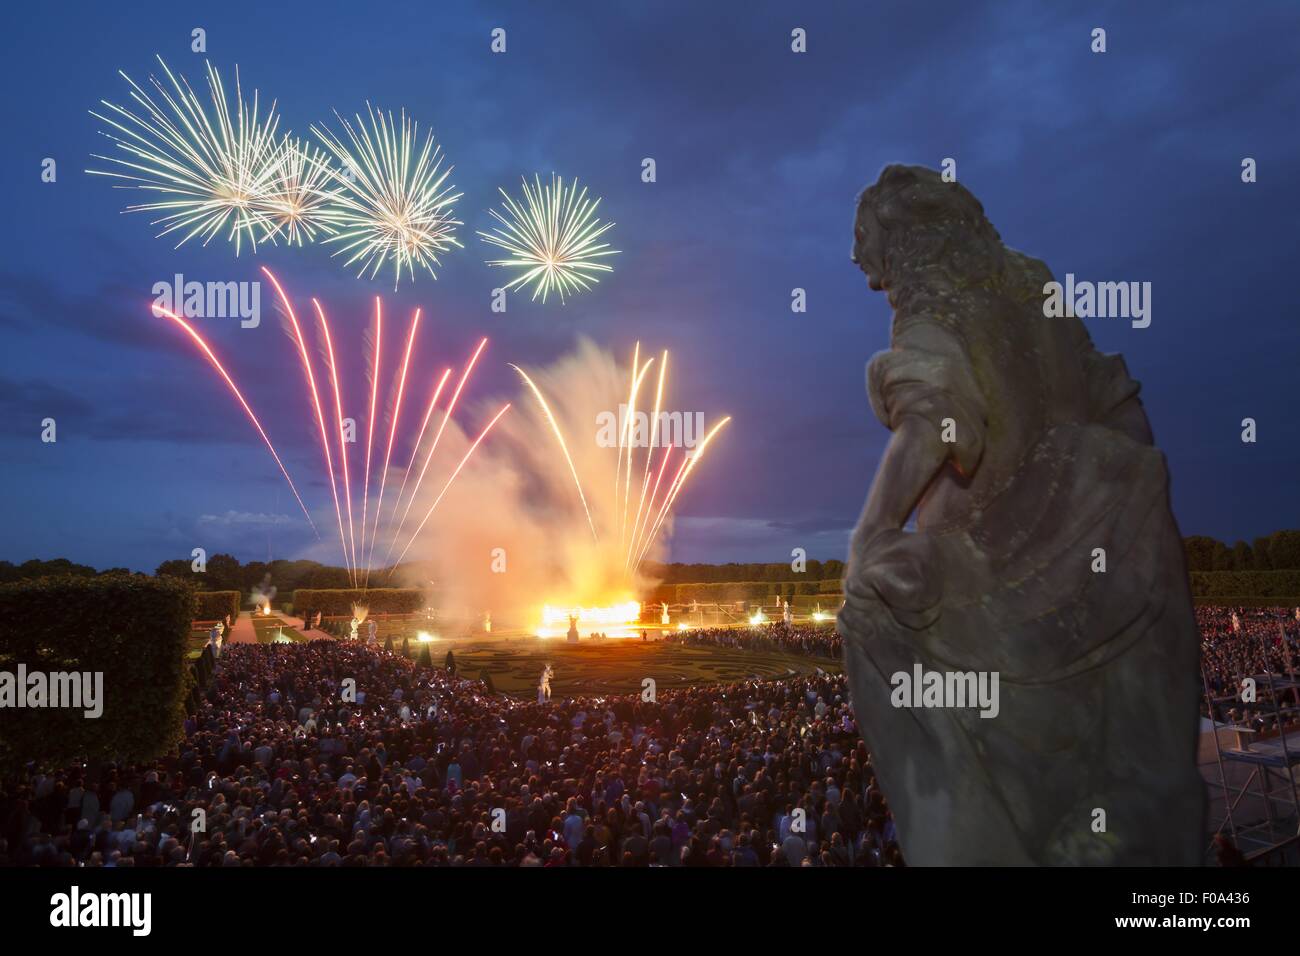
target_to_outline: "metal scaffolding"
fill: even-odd
[[[1223,816],[1215,829],[1207,855],[1209,861],[1213,861],[1214,839],[1226,831],[1249,862],[1262,865],[1300,862],[1300,795],[1297,791],[1296,765],[1300,763],[1300,684],[1294,675],[1275,675],[1268,663],[1268,649],[1261,636],[1265,672],[1240,679],[1236,695],[1214,697],[1203,669],[1203,689],[1213,735]],[[1264,729],[1239,718],[1220,723],[1217,714],[1235,707],[1250,707],[1257,718],[1271,715],[1276,735],[1260,732]],[[1247,680],[1253,682],[1254,700],[1243,700],[1241,695]],[[1225,748],[1220,738],[1225,732],[1233,737],[1233,745]],[[1214,804],[1214,784],[1211,780],[1211,812],[1217,814]]]

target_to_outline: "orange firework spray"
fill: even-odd
[[[632,367],[632,379],[630,383],[628,399],[625,406],[626,412],[626,419],[622,424],[619,442],[613,500],[617,504],[623,465],[624,448],[629,444],[628,439],[633,420],[632,409],[635,397],[640,366],[639,357],[639,341],[635,346]],[[620,546],[622,543],[624,530],[620,522]]]
[[[595,541],[599,540],[591,513],[586,500],[579,477],[558,424],[542,394],[529,376],[520,368],[512,364],[511,366],[523,379],[538,401],[550,425],[568,465]]]
[[[315,534],[319,541],[319,533],[292,479],[261,424],[235,383],[211,349],[197,331],[181,318],[170,311],[158,306],[154,306],[155,312],[173,320],[193,339],[222,377],[237,399],[269,450]]]
[[[631,397],[628,408],[629,425],[627,431],[627,465],[624,475],[623,503],[620,526],[620,544],[622,544],[627,529],[628,515],[630,500],[630,484],[634,458],[636,402],[640,387],[645,375],[655,359],[651,358],[637,373],[634,380]]]
[[[632,535],[629,539],[627,553],[625,557],[625,571],[630,562],[639,532],[652,463],[653,451],[657,442],[659,427],[659,415],[667,366],[668,354],[666,349],[662,354],[650,436],[646,456],[643,480],[637,512],[632,525]]]
[[[666,496],[663,504],[633,568],[634,572],[640,566],[663,524],[667,515],[694,467],[703,456],[713,437],[731,420],[729,415],[713,426],[695,452],[683,461],[683,465]]]
[[[672,446],[665,446],[664,453],[661,460],[661,466],[651,491],[648,506],[645,510],[644,518],[639,518],[635,528],[632,548],[628,551],[626,570],[631,570],[632,557],[639,552],[639,547],[643,534],[650,519],[666,467],[672,450]]]

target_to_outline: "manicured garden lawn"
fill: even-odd
[[[817,668],[836,674],[842,670],[840,661],[789,654],[778,651],[752,651],[713,646],[686,646],[661,642],[643,642],[638,639],[613,639],[598,643],[583,641],[575,646],[558,639],[520,638],[457,642],[435,642],[428,644],[434,665],[442,666],[448,647],[453,650],[460,675],[474,679],[489,673],[496,691],[522,697],[534,696],[541,671],[548,662],[553,666],[552,698],[575,694],[624,694],[641,692],[643,678],[654,678],[657,690],[707,684],[814,674]],[[411,642],[412,654],[418,653],[419,644]]]

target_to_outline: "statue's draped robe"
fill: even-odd
[[[1016,297],[995,284],[959,292],[940,281],[919,294],[899,296],[890,351],[875,356],[867,371],[872,408],[889,429],[916,415],[951,434],[950,456],[917,506],[916,532],[887,531],[851,562],[840,619],[856,714],[897,823],[904,855],[913,863],[992,864],[1074,863],[1193,864],[1201,861],[1202,785],[1195,766],[1199,649],[1181,540],[1170,511],[1164,457],[1150,445],[1137,388],[1120,357],[1097,353],[1078,319],[1043,317],[1040,298]],[[912,672],[918,661],[926,671],[999,672],[1000,714],[981,719],[978,708],[894,708],[891,675]],[[1042,265],[1009,252],[1009,267],[1047,275]]]

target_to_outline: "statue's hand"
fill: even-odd
[[[939,617],[942,586],[932,539],[924,533],[911,533],[893,528],[882,529],[867,525],[855,531],[845,583],[846,599],[851,601],[883,602],[899,622],[918,629],[934,622]]]

